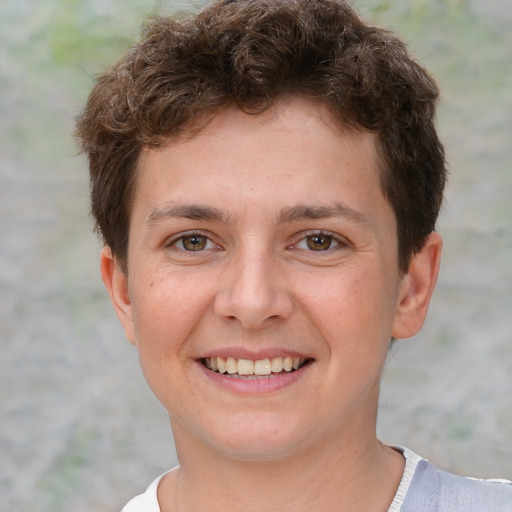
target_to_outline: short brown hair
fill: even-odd
[[[301,95],[326,104],[337,119],[346,126],[378,133],[382,162],[381,186],[396,215],[398,227],[398,258],[400,269],[406,273],[411,255],[421,249],[428,235],[434,230],[441,203],[446,176],[444,152],[433,124],[438,93],[436,83],[420,65],[410,58],[403,43],[386,30],[364,24],[347,2],[340,0],[220,0],[187,19],[158,18],[147,22],[140,42],[97,82],[77,123],[77,137],[89,159],[92,209],[97,231],[126,271],[130,210],[136,184],[137,165],[142,149],[163,145],[169,138],[191,130],[199,115],[214,115],[221,109],[232,105],[251,113],[261,113],[284,95]]]

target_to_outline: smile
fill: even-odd
[[[204,366],[214,372],[221,374],[227,374],[232,377],[237,378],[246,378],[263,377],[275,374],[284,374],[291,373],[300,368],[309,360],[301,357],[278,357],[254,360],[244,359],[238,359],[231,357],[206,357],[201,360]]]

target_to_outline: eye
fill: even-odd
[[[319,232],[311,234],[305,237],[301,240],[295,245],[296,248],[310,251],[314,251],[319,252],[331,250],[336,248],[341,245],[339,241],[333,236],[329,234]]]
[[[196,252],[214,248],[217,246],[206,236],[198,233],[187,235],[181,237],[173,242],[171,245],[180,249],[187,251],[192,251]]]

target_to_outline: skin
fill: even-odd
[[[408,338],[420,330],[437,277],[442,243],[438,234],[432,233],[421,252],[413,256],[408,274],[399,273],[397,254],[397,227],[394,212],[379,187],[376,135],[346,130],[338,125],[323,106],[304,99],[288,98],[263,114],[249,115],[233,108],[224,110],[196,136],[172,141],[164,148],[146,151],[142,157],[130,225],[127,276],[106,247],[101,256],[102,276],[129,341],[137,346],[143,372],[154,393],[169,413],[181,467],[163,478],[158,495],[163,512],[211,510],[270,511],[385,511],[390,506],[405,466],[401,455],[378,441],[375,430],[380,378],[391,337]],[[201,364],[201,358],[230,355],[252,359],[288,353],[305,357],[309,363],[278,386],[255,385],[240,389],[233,386],[231,378],[214,376]],[[196,242],[201,250],[187,250]]]

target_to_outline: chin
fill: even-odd
[[[237,423],[236,427],[226,428],[225,423],[218,432],[211,431],[208,435],[211,446],[226,458],[233,460],[261,462],[266,462],[284,460],[298,451],[305,444],[305,433],[300,433],[285,421],[275,422],[263,422],[256,420],[243,424]]]

